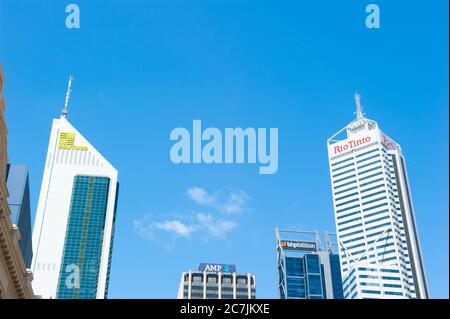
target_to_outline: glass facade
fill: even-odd
[[[106,177],[90,176],[75,176],[73,185],[71,202],[66,233],[64,247],[63,255],[59,277],[57,293],[57,298],[72,299],[95,299],[96,297],[100,262],[103,243],[103,233],[104,229],[109,189],[110,179]]]
[[[338,254],[330,254],[329,257],[331,273],[332,281],[332,286],[334,299],[344,299],[342,280],[341,272],[340,267],[340,259]]]
[[[306,254],[301,257],[286,257],[286,272],[287,294],[287,298],[318,299],[325,299],[326,297],[323,276],[324,278],[323,269],[318,254]]]
[[[119,187],[119,183],[117,183],[116,186],[116,194],[114,206],[114,211],[112,227],[112,233],[110,243],[109,255],[108,260],[108,264],[107,275],[105,291],[105,300],[108,296],[108,292],[110,276],[111,264],[112,259],[112,255],[114,239],[115,230],[116,218],[117,207],[118,203]]]
[[[275,228],[277,245],[276,252],[277,256],[278,286],[279,295],[280,299],[343,299],[344,297],[340,266],[340,257],[337,251],[333,233],[324,232],[324,239],[325,246],[322,246],[319,233],[316,231],[290,230]]]
[[[30,208],[30,203],[29,180],[27,167],[22,165],[8,164],[7,166],[6,181],[9,194],[7,200],[11,213],[11,222],[19,227],[20,235],[19,246],[26,268],[30,268],[33,254],[32,249],[31,213]]]

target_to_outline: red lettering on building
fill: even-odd
[[[393,142],[383,134],[382,136],[383,138],[383,142],[386,146],[388,149],[393,150],[397,148],[394,142]]]
[[[338,154],[357,147],[361,146],[370,142],[371,141],[371,137],[369,136],[359,139],[355,140],[351,140],[344,144],[340,145],[334,146],[334,154]]]

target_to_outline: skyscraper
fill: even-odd
[[[107,298],[118,189],[118,171],[67,121],[67,110],[71,80],[69,80],[69,87],[66,97],[66,103],[61,116],[53,121],[33,233],[33,247],[34,251],[32,267],[34,274],[33,287],[36,293],[45,298]]]
[[[249,273],[237,273],[235,265],[223,264],[209,264],[203,263],[199,265],[198,271],[183,272],[181,277],[178,294],[178,299],[255,299],[256,294],[255,289],[255,277]]]
[[[30,201],[29,185],[28,170],[26,166],[22,165],[8,164],[7,167],[6,177],[7,187],[9,194],[7,201],[11,211],[11,220],[13,224],[17,225],[20,235],[19,245],[26,267],[30,269],[32,258],[32,239],[31,224]]]
[[[345,298],[428,298],[427,282],[422,258],[405,161],[400,145],[383,133],[376,122],[365,117],[360,102],[360,96],[356,93],[356,119],[327,140],[333,201],[343,280]]]
[[[280,299],[343,299],[342,283],[340,271],[339,256],[335,251],[335,247],[330,239],[328,233],[325,234],[326,238],[326,247],[324,250],[321,245],[320,237],[317,231],[283,230],[276,228],[276,235],[277,270],[278,274],[278,289]]]

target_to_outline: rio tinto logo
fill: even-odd
[[[371,137],[369,136],[368,136],[355,140],[348,141],[347,143],[341,145],[337,145],[333,147],[334,154],[338,154],[352,149],[356,147],[361,146],[370,142],[371,141]]]
[[[388,149],[393,150],[397,149],[396,144],[388,138],[388,137],[383,134],[382,136],[383,140],[383,142],[386,146]]]

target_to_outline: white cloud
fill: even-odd
[[[178,220],[165,220],[167,221],[157,222],[151,223],[146,225],[143,221],[134,221],[135,231],[140,237],[150,239],[154,239],[154,236],[157,231],[164,231],[170,233],[179,237],[189,237],[191,233],[198,230],[196,225],[189,225],[185,224]]]
[[[220,238],[223,238],[237,226],[237,222],[230,220],[223,220],[221,219],[215,220],[212,215],[208,214],[199,213],[195,215],[198,221],[200,226],[206,230],[209,236]]]
[[[243,211],[247,207],[247,203],[249,196],[245,192],[241,190],[235,191],[231,191],[224,201],[225,202],[220,202],[218,198],[217,193],[213,195],[208,194],[206,190],[199,187],[192,187],[187,190],[187,193],[191,200],[201,205],[215,208],[222,212],[229,213],[237,213]]]
[[[229,213],[236,213],[240,212],[247,206],[247,202],[249,198],[249,196],[243,191],[240,191],[236,192],[231,192],[225,203],[226,204],[221,205],[220,210]]]
[[[196,227],[191,225],[186,225],[181,222],[178,220],[171,220],[169,221],[160,222],[152,224],[154,225],[156,229],[164,230],[165,231],[174,233],[181,236],[189,236],[192,232],[196,230]]]
[[[193,213],[184,215],[179,214],[159,215],[162,220],[150,222],[147,216],[140,220],[135,220],[134,225],[135,231],[141,238],[154,241],[170,249],[175,247],[177,240],[182,238],[186,239],[199,238],[204,240],[215,239],[227,239],[227,236],[239,225],[235,220],[216,218],[213,214],[201,213]],[[205,189],[198,187],[190,187],[186,192],[190,199],[196,203],[203,206],[213,208],[217,211],[230,214],[241,212],[246,208],[249,197],[244,191],[238,190],[233,190],[226,193],[216,192],[210,195]]]
[[[205,239],[223,239],[238,225],[236,221],[230,220],[216,219],[210,214],[198,213],[193,216],[187,216],[183,219],[191,219],[190,224],[177,219],[148,223],[143,220],[138,220],[134,221],[134,227],[136,232],[141,238],[161,242],[165,242],[167,241],[160,238],[165,234],[171,237],[172,241],[177,238],[190,238],[192,234],[196,233],[201,237]]]
[[[203,189],[198,187],[192,187],[187,190],[187,193],[191,200],[201,205],[213,206],[217,203],[217,198],[214,196],[209,195],[206,190]]]

